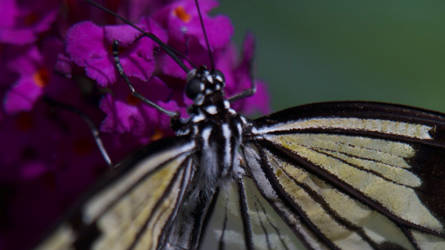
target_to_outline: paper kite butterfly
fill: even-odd
[[[190,69],[176,58],[177,62],[187,74],[186,95],[195,102],[189,109],[190,118],[185,119],[159,107],[159,111],[171,116],[175,137],[162,139],[147,146],[125,161],[85,196],[38,246],[39,250],[92,249],[282,249],[411,249],[417,250],[445,249],[445,114],[399,105],[369,102],[331,102],[306,105],[290,108],[252,121],[231,109],[231,102],[254,94],[255,86],[233,97],[224,99],[225,78],[220,71],[204,66]],[[133,88],[121,66],[116,41],[114,56],[117,68],[129,86]],[[161,49],[174,55],[174,51],[158,40]],[[155,105],[142,97],[138,97],[149,105]],[[141,32],[155,40],[154,34]]]

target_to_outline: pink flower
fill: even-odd
[[[14,0],[2,0],[0,3],[2,7],[2,15],[0,15],[0,43],[4,43],[18,45],[22,45],[29,44],[36,41],[40,34],[48,30],[55,21],[57,16],[57,1],[40,1],[36,3],[32,1],[23,1],[19,2]]]
[[[28,111],[32,110],[33,106],[36,101],[43,93],[45,87],[49,84],[50,79],[50,69],[44,65],[43,56],[36,46],[31,46],[21,55],[11,60],[8,65],[11,71],[16,72],[19,76],[15,83],[11,85],[5,97],[4,108],[7,113],[13,114],[22,111]]]

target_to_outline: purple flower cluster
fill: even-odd
[[[168,110],[178,111],[186,117],[186,108],[193,102],[184,96],[185,74],[177,64],[151,40],[127,25],[120,24],[115,18],[81,1],[69,0],[45,0],[41,1],[23,0],[0,0],[2,11],[0,18],[0,97],[3,101],[0,110],[0,249],[27,249],[39,239],[42,234],[107,167],[96,146],[87,125],[76,115],[48,104],[44,98],[49,97],[83,111],[98,124],[106,147],[115,163],[137,148],[152,141],[172,134],[169,118],[133,97],[116,70],[112,55],[112,42],[117,39],[120,43],[120,57],[124,70],[140,93]],[[105,0],[105,6],[131,19],[139,27],[154,34],[170,46],[183,53],[196,65],[210,65],[206,46],[197,11],[193,0],[166,1],[156,0],[135,0],[129,1]],[[200,5],[216,65],[225,75],[227,81],[225,94],[230,96],[250,87],[250,72],[254,43],[252,36],[246,38],[241,58],[231,42],[233,28],[229,19],[223,15],[209,16],[208,12],[219,5],[215,0],[200,0]],[[256,96],[238,101],[234,106],[238,111],[246,113],[268,112],[268,97],[263,83],[257,81],[258,89]]]

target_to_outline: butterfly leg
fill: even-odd
[[[245,98],[249,97],[255,94],[256,90],[256,85],[254,81],[255,80],[252,80],[252,84],[251,88],[245,90],[239,93],[232,96],[228,99],[231,103],[232,102]]]
[[[114,167],[110,157],[106,150],[100,137],[100,135],[99,131],[92,120],[84,113],[76,108],[64,103],[62,103],[53,99],[49,97],[46,96],[42,99],[51,106],[59,108],[73,113],[81,117],[85,122],[88,126],[92,134],[96,144],[101,154],[108,166],[113,167]]]
[[[249,67],[249,73],[250,77],[249,78],[251,82],[251,87],[247,89],[228,98],[229,101],[232,102],[245,98],[249,97],[255,94],[256,92],[256,83],[253,76],[252,71],[253,73],[252,66],[252,59],[248,61]]]
[[[171,111],[165,109],[153,102],[143,96],[138,92],[135,90],[134,86],[130,81],[128,77],[125,73],[121,64],[119,56],[119,42],[115,39],[112,46],[114,62],[117,69],[119,73],[124,80],[128,86],[131,92],[131,94],[146,104],[147,104],[170,117],[178,117],[180,113]]]
[[[255,94],[256,90],[256,84],[252,77],[251,80],[251,86],[250,88],[243,91],[234,95],[227,99],[231,102],[232,102],[245,98],[249,97]]]

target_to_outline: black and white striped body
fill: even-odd
[[[248,125],[248,120],[232,109],[228,100],[224,98],[223,88],[224,82],[219,82],[203,67],[197,74],[205,88],[200,88],[202,95],[198,95],[195,99],[195,103],[189,108],[190,118],[180,124],[176,133],[180,135],[187,135],[191,136],[200,150],[195,154],[194,161],[197,168],[185,196],[184,204],[178,212],[178,218],[172,228],[171,233],[168,237],[166,249],[196,249],[200,236],[193,231],[201,231],[205,223],[204,221],[215,194],[227,184],[234,180],[242,178],[244,171],[240,165],[240,148],[243,142],[242,136]]]
[[[209,184],[213,186],[215,181],[226,178],[239,177],[241,173],[238,162],[236,161],[239,148],[242,143],[242,136],[249,125],[247,119],[242,116],[230,107],[230,102],[224,96],[223,88],[224,86],[224,78],[218,79],[219,75],[213,75],[203,67],[196,73],[194,73],[195,77],[201,78],[201,83],[205,86],[200,88],[200,93],[195,98],[195,103],[189,108],[190,118],[185,121],[176,130],[177,135],[189,135],[194,138],[196,144],[200,150],[201,167],[198,171],[199,175],[208,180]]]

